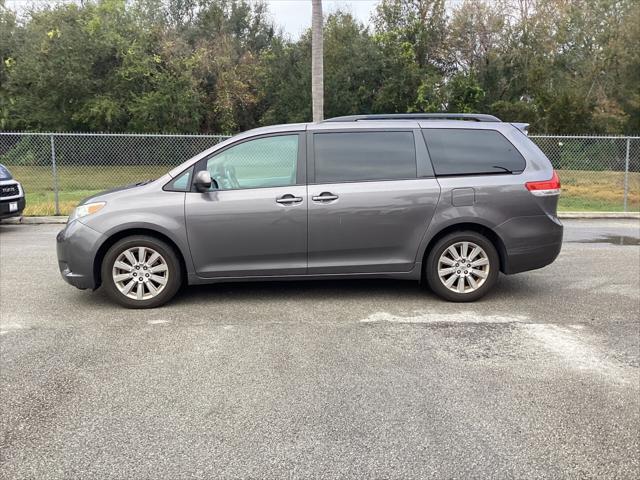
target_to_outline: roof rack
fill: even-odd
[[[336,117],[324,120],[324,122],[353,122],[367,120],[461,120],[483,122],[501,122],[501,120],[493,115],[483,114],[461,113],[409,113],[407,114],[377,114],[355,115]]]

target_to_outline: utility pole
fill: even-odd
[[[322,0],[312,0],[312,101],[313,121],[316,122],[322,121],[324,117],[323,113],[324,101],[323,72],[323,23]]]

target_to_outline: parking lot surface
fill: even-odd
[[[124,310],[110,303],[102,292],[77,291],[58,276],[54,239],[60,225],[0,225],[0,478],[509,478],[637,478],[640,474],[640,223],[636,220],[565,221],[565,244],[557,262],[541,270],[501,278],[495,291],[475,304],[448,304],[411,281],[335,281],[251,283],[190,287],[166,307],[145,311]]]

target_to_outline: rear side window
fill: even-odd
[[[525,160],[516,148],[502,134],[494,130],[446,129],[424,129],[423,133],[435,171],[436,175],[466,175],[517,172],[521,173],[525,167]]]
[[[315,183],[329,183],[417,178],[415,144],[412,132],[378,132],[319,133],[314,135]]]

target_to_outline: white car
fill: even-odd
[[[12,175],[4,165],[0,164],[0,219],[18,216],[21,215],[25,207],[25,199],[24,190],[19,182],[13,179]]]

